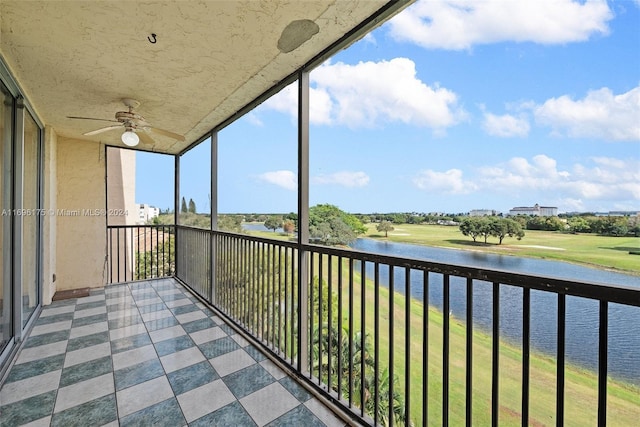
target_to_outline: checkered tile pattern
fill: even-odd
[[[231,426],[333,426],[344,425],[331,412],[216,316],[172,278],[112,286],[91,292],[89,297],[55,302],[43,310],[0,391],[0,426],[98,426],[102,425],[115,426]]]

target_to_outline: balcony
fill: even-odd
[[[176,426],[189,424],[195,426],[226,425],[286,425],[335,426],[344,424],[316,398],[246,340],[173,278],[112,285],[91,291],[89,296],[57,301],[42,310],[0,393],[0,426],[33,425],[69,426],[74,425],[132,425]]]
[[[553,420],[560,425],[623,423],[640,415],[640,403],[633,395],[635,388],[612,378],[608,372],[610,320],[611,312],[623,307],[636,316],[640,307],[640,292],[634,288],[616,287],[394,257],[314,245],[304,245],[225,232],[197,229],[183,226],[117,227],[109,228],[109,242],[133,242],[131,253],[111,250],[110,264],[130,271],[115,280],[171,275],[212,306],[218,315],[246,335],[248,340],[285,366],[351,423],[370,425],[491,424],[547,423]],[[576,308],[575,303],[586,303],[596,317],[597,339],[594,349],[598,367],[593,372],[579,369],[567,359],[568,312]],[[555,353],[546,355],[532,348],[532,330],[542,327],[532,323],[532,314],[543,300],[556,306],[552,329],[542,333],[555,335]],[[507,339],[501,331],[504,322],[514,322],[503,313],[516,308],[521,331],[519,343]],[[489,313],[492,327],[488,332],[475,324],[476,298]],[[463,298],[467,309],[463,319],[441,315],[449,312],[453,298]],[[143,234],[167,243],[147,253],[135,237]],[[430,306],[429,295],[439,287],[442,291],[442,312]],[[515,294],[519,307],[505,306],[504,294]],[[576,419],[576,402],[588,402],[588,408]],[[425,303],[412,299],[418,295]]]

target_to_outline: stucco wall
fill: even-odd
[[[43,249],[42,268],[43,296],[43,304],[50,304],[52,298],[56,291],[57,282],[53,276],[57,276],[56,267],[56,259],[57,255],[56,244],[56,229],[57,219],[56,215],[45,215],[43,219],[42,242]],[[43,201],[44,203],[43,208],[48,212],[55,212],[57,208],[57,136],[54,130],[50,127],[45,127],[44,144],[43,150],[44,158]]]
[[[57,291],[87,287],[99,287],[105,285],[106,273],[106,222],[105,149],[101,144],[88,141],[69,139],[58,135],[57,142],[56,162],[57,170],[57,185],[56,246],[57,254],[56,259]]]

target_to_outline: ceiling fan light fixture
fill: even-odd
[[[127,130],[122,134],[121,139],[124,144],[131,147],[137,146],[139,142],[139,138],[137,134],[131,130]]]

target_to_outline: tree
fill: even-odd
[[[194,201],[190,198],[188,206],[188,211],[195,214],[196,212],[196,205]]]
[[[496,217],[490,221],[491,235],[499,239],[499,245],[502,244],[504,238],[508,236],[511,237],[516,237],[519,241],[523,238],[525,234],[520,225],[517,221],[511,219],[501,218]]]
[[[326,204],[320,204],[309,209],[309,228],[310,236],[325,245],[347,245],[357,238],[358,235],[366,232],[366,229],[360,220],[354,215],[344,212],[334,205]]]
[[[281,227],[283,222],[281,217],[275,216],[271,216],[265,220],[264,225],[267,229],[273,230],[275,233],[275,230]]]
[[[473,241],[476,242],[478,237],[485,236],[485,244],[487,234],[485,233],[486,229],[485,224],[489,222],[483,217],[469,217],[463,219],[459,227],[463,235],[472,237]]]
[[[393,225],[390,222],[386,221],[381,221],[376,227],[377,231],[384,232],[385,232],[385,238],[389,237],[388,236],[388,231],[393,231],[394,229]]]
[[[182,197],[181,204],[181,213],[187,213],[188,211],[187,205],[186,201],[184,197]]]
[[[294,221],[288,219],[284,221],[282,227],[283,227],[283,231],[288,234],[292,234],[295,230],[295,225]]]

